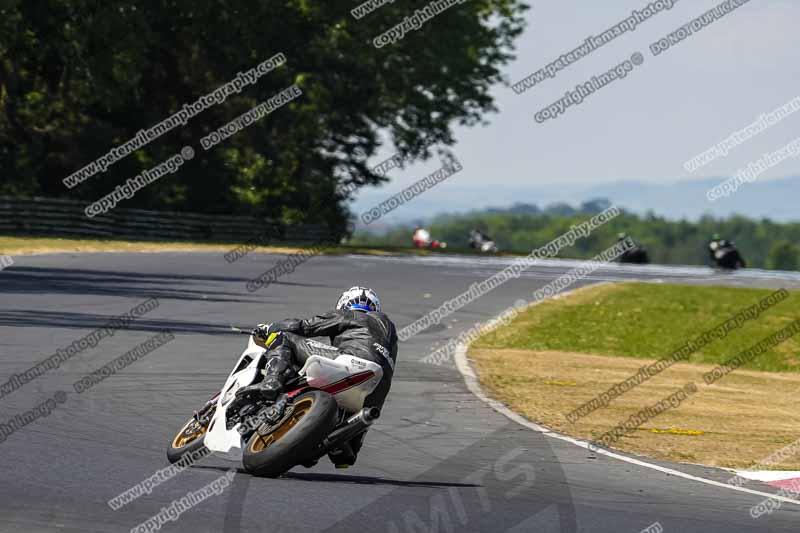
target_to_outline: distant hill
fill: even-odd
[[[369,230],[385,230],[396,224],[431,220],[434,216],[444,213],[462,213],[471,211],[493,209],[504,212],[510,209],[541,209],[546,206],[556,204],[576,206],[595,198],[606,198],[632,212],[642,214],[650,211],[673,220],[684,218],[695,221],[705,214],[722,217],[738,214],[754,219],[769,218],[777,222],[800,221],[800,176],[780,179],[745,184],[737,193],[712,203],[708,202],[705,195],[706,191],[727,178],[675,181],[662,184],[655,184],[633,181],[604,184],[553,184],[522,186],[461,186],[456,182],[443,184],[412,200],[378,222],[370,225]],[[390,186],[377,190],[365,191],[350,209],[358,213],[380,203],[395,192]],[[526,211],[533,214],[537,211]]]

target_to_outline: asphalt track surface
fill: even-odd
[[[48,415],[16,431],[0,444],[0,531],[127,532],[191,491],[195,491],[241,465],[211,456],[115,512],[106,502],[166,466],[165,446],[188,416],[218,389],[243,347],[243,337],[226,331],[228,324],[251,325],[292,316],[305,317],[329,308],[343,289],[355,284],[374,286],[398,328],[404,326],[501,268],[508,260],[430,257],[316,256],[270,286],[249,294],[244,283],[268,269],[283,256],[252,254],[231,265],[219,253],[164,253],[156,254],[56,254],[15,257],[16,264],[0,273],[0,384],[149,297],[157,297],[161,305],[122,331],[0,399],[0,424],[63,390],[67,399]],[[548,261],[472,303],[436,326],[402,344],[392,390],[380,421],[371,430],[356,466],[339,472],[324,460],[312,469],[299,468],[280,479],[258,479],[239,471],[228,489],[183,513],[177,522],[164,523],[161,531],[285,531],[376,532],[435,531],[638,532],[658,521],[665,532],[798,531],[800,506],[785,504],[771,515],[752,520],[748,510],[764,498],[673,476],[591,452],[513,423],[470,394],[454,365],[435,366],[418,362],[436,347],[477,322],[487,320],[569,269],[570,263]],[[609,267],[575,285],[607,280],[642,279],[653,281],[800,288],[799,275],[751,272],[728,275],[701,268]],[[176,339],[80,395],[71,384],[164,329],[172,330]],[[730,473],[698,466],[661,463],[678,470],[724,482]],[[771,488],[753,481],[746,487],[773,493]]]

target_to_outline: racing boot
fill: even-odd
[[[283,392],[284,386],[288,378],[295,374],[294,370],[291,363],[291,352],[287,347],[281,346],[269,358],[264,372],[265,376],[263,380],[257,384],[242,388],[237,393],[237,397],[257,394],[263,398],[270,401],[275,401],[281,392]]]
[[[345,469],[355,464],[356,459],[356,455],[349,443],[345,443],[339,448],[328,453],[328,457],[337,469]]]
[[[366,431],[365,431],[344,444],[338,449],[329,452],[328,457],[337,469],[345,469],[355,464],[359,450],[362,447]]]

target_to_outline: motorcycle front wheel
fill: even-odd
[[[243,453],[243,463],[246,470],[253,475],[268,477],[277,477],[312,457],[319,446],[332,430],[337,420],[338,406],[333,397],[324,391],[314,390],[298,395],[292,403],[292,412],[278,425],[262,436],[256,431],[250,438]]]
[[[192,416],[185,424],[170,443],[167,449],[167,457],[169,462],[174,464],[187,454],[196,452],[204,448],[204,437],[208,428],[208,423],[199,422]],[[205,413],[201,420],[208,421],[212,418],[216,407],[212,405],[210,413]]]

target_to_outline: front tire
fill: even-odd
[[[189,453],[194,454],[204,448],[204,437],[207,431],[207,426],[197,422],[195,418],[191,416],[167,447],[167,458],[169,462],[173,464],[180,460],[183,456]],[[215,406],[207,418],[209,421],[213,416]]]
[[[338,410],[337,403],[331,395],[323,391],[315,390],[298,395],[292,402],[294,412],[278,426],[262,437],[257,431],[251,436],[243,453],[243,465],[248,472],[254,475],[268,477],[280,476],[295,466],[308,461],[313,457],[315,451],[332,430],[336,422]]]

